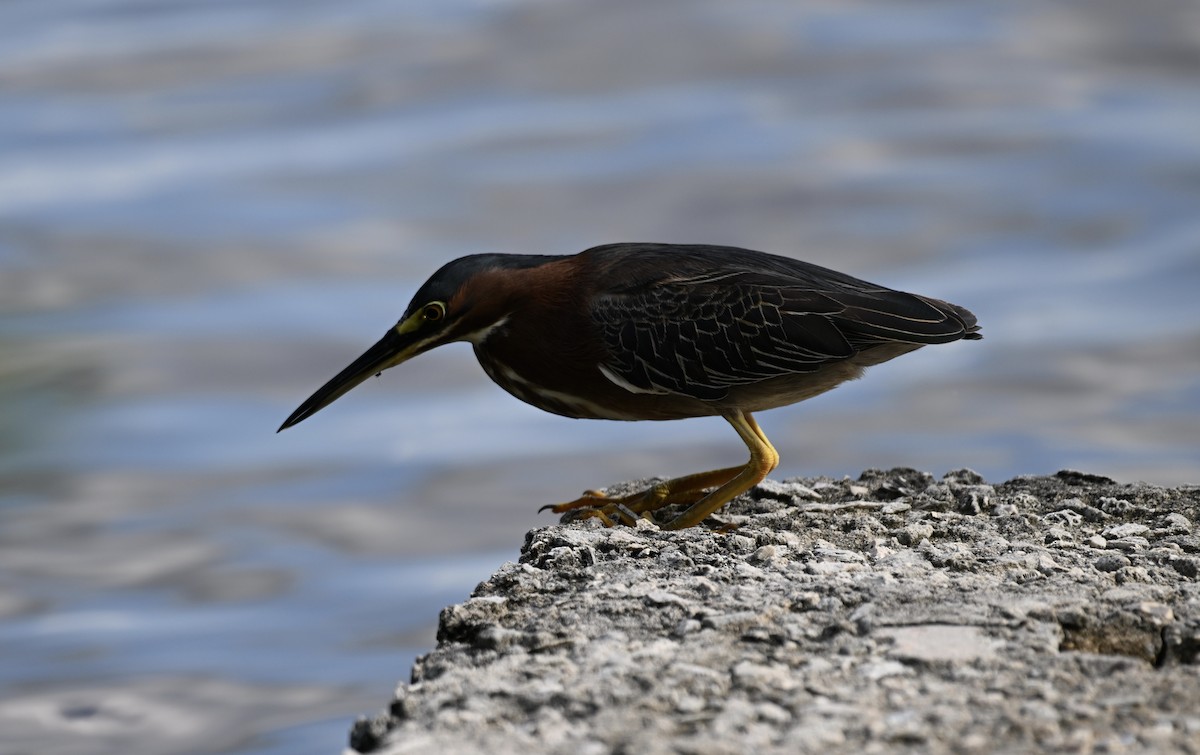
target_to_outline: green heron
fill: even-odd
[[[780,458],[751,414],[805,400],[860,376],[864,369],[927,345],[982,338],[973,313],[949,302],[893,290],[794,259],[734,247],[630,243],[599,246],[571,256],[480,254],[449,261],[420,287],[400,320],[378,342],[301,404],[279,429],[302,422],[369,377],[449,342],[468,341],[487,375],[510,394],[545,411],[568,417],[616,420],[666,420],[721,415],[733,426],[751,453],[747,464],[669,479],[637,494],[610,498],[594,490],[573,501],[543,508],[574,517],[598,516],[605,524],[626,523],[669,505],[685,505],[683,512],[661,524],[669,530],[694,526],[764,479]]]

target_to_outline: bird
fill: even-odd
[[[735,247],[699,244],[619,243],[594,247],[573,255],[475,254],[448,261],[419,288],[399,320],[373,346],[313,393],[281,425],[278,432],[304,421],[368,378],[450,342],[469,342],[486,375],[511,395],[546,412],[572,418],[638,421],[723,416],[749,450],[750,460],[740,465],[667,479],[635,493],[611,497],[594,489],[569,502],[544,506],[568,521],[595,517],[608,527],[647,518],[669,531],[700,525],[734,498],[758,484],[778,465],[779,455],[754,418],[755,413],[807,400],[861,375],[865,369],[928,345],[983,338],[976,317],[963,307],[942,300],[895,290],[798,259]]]

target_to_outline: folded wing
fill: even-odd
[[[793,374],[814,372],[826,365],[850,358],[859,352],[889,343],[924,345],[979,338],[974,317],[966,310],[949,303],[883,288],[842,276],[830,281],[790,280],[783,276],[743,271],[727,271],[688,278],[675,278],[631,292],[612,292],[595,297],[590,310],[612,357],[602,367],[639,392],[680,394],[711,401],[723,399],[730,388]]]

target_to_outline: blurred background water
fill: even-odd
[[[963,303],[979,315],[987,340],[923,350],[816,401],[759,416],[784,459],[775,476],[856,474],[866,467],[973,468],[994,481],[1067,467],[1158,484],[1200,483],[1200,5],[1186,0],[1060,2],[604,0],[238,0],[8,0],[0,5],[0,753],[313,753],[338,751],[354,715],[379,709],[416,654],[432,647],[436,613],[516,553],[526,529],[553,521],[536,508],[613,481],[739,463],[745,450],[720,419],[664,423],[577,422],[538,413],[490,385],[465,344],[433,353],[362,386],[317,417],[279,436],[273,430],[301,400],[383,334],[427,275],[450,258],[480,251],[564,253],[618,240],[727,243],[792,255],[885,284]]]

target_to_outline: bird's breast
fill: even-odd
[[[472,341],[477,358],[487,375],[497,384],[514,397],[545,411],[567,417],[618,420],[665,420],[710,415],[720,411],[689,397],[635,393],[605,377],[600,365],[612,362],[604,339],[580,302],[589,300],[586,291],[572,290],[564,284],[550,285],[546,280],[553,265],[545,265],[531,279],[519,281],[522,295],[514,297],[513,309],[480,339]],[[549,296],[546,291],[559,291],[561,295]]]
[[[650,420],[669,420],[717,414],[721,410],[685,396],[655,395],[631,392],[606,378],[600,368],[601,358],[585,352],[541,350],[539,343],[519,344],[507,343],[503,335],[496,334],[486,342],[475,346],[475,353],[484,371],[496,384],[515,397],[546,412],[573,418],[602,419],[625,421]]]
[[[571,387],[565,387],[560,380],[547,380],[536,374],[540,369],[531,369],[533,363],[522,361],[520,370],[488,349],[477,347],[476,354],[480,364],[486,373],[496,384],[515,397],[546,412],[573,418],[628,420],[641,419],[625,412],[611,401],[606,401],[595,392],[587,390],[587,382],[575,381]]]

